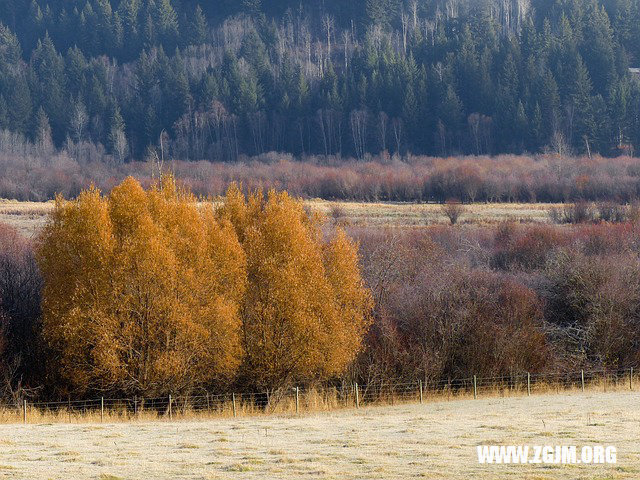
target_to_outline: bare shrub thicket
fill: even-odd
[[[0,398],[6,398],[16,403],[25,392],[27,385],[38,385],[42,365],[37,336],[39,325],[40,307],[41,278],[37,267],[31,245],[10,227],[0,223]]]
[[[596,220],[599,210],[594,209],[594,206],[582,200],[580,200],[572,204],[567,204],[561,207],[552,207],[549,212],[549,216],[552,221],[559,224],[566,223],[571,223],[576,224],[581,223],[592,222]]]
[[[346,226],[348,222],[347,219],[347,214],[345,208],[341,205],[337,204],[333,204],[330,208],[329,215],[334,225],[342,226]]]
[[[570,223],[574,224],[601,221],[615,223],[620,223],[628,220],[633,221],[637,220],[636,208],[632,205],[624,205],[614,201],[605,200],[597,202],[593,204],[584,200],[580,200],[574,203],[565,205],[561,207],[551,207],[548,212],[549,218],[552,222],[557,224]]]
[[[603,201],[596,204],[597,213],[600,220],[608,222],[612,222],[617,223],[625,221],[627,217],[627,212],[625,206],[615,202],[609,201]]]
[[[442,207],[442,212],[448,219],[451,225],[455,225],[463,214],[465,213],[466,209],[459,201],[454,199],[450,199],[445,202]]]
[[[210,161],[183,161],[178,153],[165,152],[163,169],[171,171],[198,195],[222,195],[232,181],[241,182],[248,191],[257,187],[284,189],[297,196],[316,198],[370,201],[422,201],[443,202],[452,197],[464,202],[573,202],[580,199],[588,202],[615,201],[626,203],[632,202],[640,190],[640,158],[620,157],[613,160],[595,156],[587,164],[581,157],[560,157],[556,155],[541,155],[463,156],[440,158],[409,155],[390,159],[384,155],[359,160],[330,156],[307,156],[298,159],[289,154],[271,152],[251,157],[241,156],[233,163],[224,162],[224,156],[215,157]],[[42,200],[52,198],[56,192],[72,197],[92,183],[107,192],[128,175],[133,175],[147,186],[160,173],[154,162],[122,162],[107,153],[101,145],[69,140],[61,150],[44,153],[21,136],[0,130],[0,198],[13,198],[21,200]]]
[[[406,380],[421,378],[443,380],[477,374],[496,376],[517,372],[554,371],[560,368],[628,368],[640,361],[640,345],[636,340],[640,334],[640,268],[637,258],[640,247],[636,241],[637,227],[630,223],[581,224],[565,227],[504,223],[493,227],[471,227],[463,229],[436,226],[418,231],[395,231],[382,232],[366,229],[353,230],[361,244],[365,277],[376,298],[376,319],[355,369],[358,375],[369,380]]]

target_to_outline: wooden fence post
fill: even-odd
[[[101,397],[101,423],[103,423],[104,419],[104,397]]]
[[[359,384],[355,383],[355,394],[356,408],[359,408],[359,396],[358,385]]]
[[[581,387],[583,393],[585,388],[584,377],[584,370],[581,370]]]
[[[630,386],[630,390],[633,390],[632,382],[633,380],[633,367],[630,368],[629,382]]]
[[[419,386],[420,400],[420,404],[424,403],[423,402],[423,387],[422,380],[419,380]]]
[[[26,424],[27,422],[27,401],[25,400],[23,400],[23,423]]]
[[[235,417],[237,416],[236,403],[235,393],[232,393],[232,400],[233,416]]]
[[[295,406],[296,416],[299,412],[299,387],[296,386],[295,389]]]
[[[475,374],[473,377],[473,385],[474,399],[477,399],[477,378]]]
[[[527,388],[528,396],[532,395],[531,394],[530,376],[530,374],[528,371],[527,376]]]
[[[169,394],[168,401],[168,407],[170,420],[172,420],[172,398],[171,394]]]

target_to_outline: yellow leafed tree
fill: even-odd
[[[50,221],[41,236],[37,254],[45,283],[43,295],[43,335],[56,356],[52,366],[75,392],[106,391],[147,396],[184,392],[234,378],[239,368],[245,385],[275,388],[291,381],[314,381],[342,374],[359,350],[373,304],[360,276],[356,245],[341,231],[333,232],[330,242],[325,241],[318,220],[307,215],[300,202],[285,193],[253,194],[247,198],[233,185],[219,207],[200,205],[190,193],[177,187],[173,177],[165,177],[147,192],[130,177],[105,197],[93,187],[71,202],[58,198]]]
[[[363,285],[358,265],[357,246],[340,230],[328,244],[324,243],[319,225],[306,214],[300,201],[293,199],[286,193],[269,192],[265,199],[261,193],[251,194],[247,200],[235,185],[227,191],[226,203],[218,210],[219,217],[233,223],[247,255],[248,289],[242,304],[243,336],[245,359],[242,371],[245,382],[261,387],[274,388],[292,381],[312,381],[341,374],[359,351],[362,338],[368,325],[372,304],[369,292]]]
[[[94,188],[85,191],[74,201],[57,200],[51,220],[41,236],[38,257],[45,283],[43,298],[43,333],[50,346],[59,354],[57,365],[71,387],[80,392],[99,389],[149,396],[190,390],[196,387],[231,378],[242,361],[240,305],[246,289],[246,258],[230,221],[218,219],[211,208],[200,209],[192,195],[178,188],[172,177],[165,177],[146,193],[135,179],[128,178],[105,198]]]

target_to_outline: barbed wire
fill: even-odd
[[[99,414],[100,418],[116,416],[130,418],[143,412],[154,413],[159,417],[169,417],[189,413],[225,413],[230,415],[247,414],[300,412],[305,410],[328,409],[349,406],[356,407],[379,404],[392,404],[396,402],[423,401],[425,396],[434,395],[458,396],[471,395],[475,398],[488,391],[520,393],[530,395],[545,388],[584,388],[598,382],[603,382],[605,390],[608,382],[617,387],[621,382],[633,389],[636,368],[616,370],[604,369],[541,373],[519,373],[511,375],[441,379],[426,379],[409,382],[381,382],[365,384],[357,383],[316,387],[311,386],[283,388],[268,392],[244,392],[206,393],[173,396],[113,398],[107,397],[50,401],[30,401],[24,398],[20,405],[5,405],[4,410],[15,410],[16,415],[22,414],[23,420],[26,424],[28,414],[66,414],[70,415],[87,414]]]

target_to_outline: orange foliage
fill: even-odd
[[[199,206],[192,194],[178,187],[172,177],[164,177],[147,191],[131,176],[104,197],[95,187],[81,193],[74,202],[57,198],[54,212],[39,241],[38,257],[45,284],[43,295],[43,336],[57,356],[51,365],[77,393],[100,390],[147,396],[183,392],[236,378],[239,367],[247,383],[272,388],[289,381],[310,381],[342,374],[360,349],[372,306],[370,296],[360,277],[356,244],[338,230],[330,242],[324,242],[318,219],[307,216],[301,202],[284,193],[254,194],[247,199],[235,185],[230,188],[221,207]]]
[[[235,185],[227,192],[227,200],[219,212],[220,217],[233,222],[247,254],[249,287],[243,304],[244,343],[246,358],[243,373],[247,381],[265,387],[274,387],[290,381],[310,381],[333,376],[342,373],[358,352],[372,306],[369,292],[364,287],[359,270],[356,245],[340,230],[328,245],[323,245],[321,232],[316,219],[307,216],[300,201],[292,198],[286,193],[269,192],[266,198],[260,193],[254,193],[246,200]]]
[[[38,253],[45,284],[43,303],[43,329],[46,340],[59,354],[58,367],[72,387],[80,391],[102,389],[147,395],[191,389],[205,383],[231,377],[241,361],[239,301],[245,288],[245,255],[229,223],[216,221],[212,211],[200,213],[191,194],[179,190],[171,177],[166,177],[146,193],[133,178],[128,178],[105,199],[96,188],[85,191],[75,201],[67,202],[58,197],[51,221],[43,232]]]

